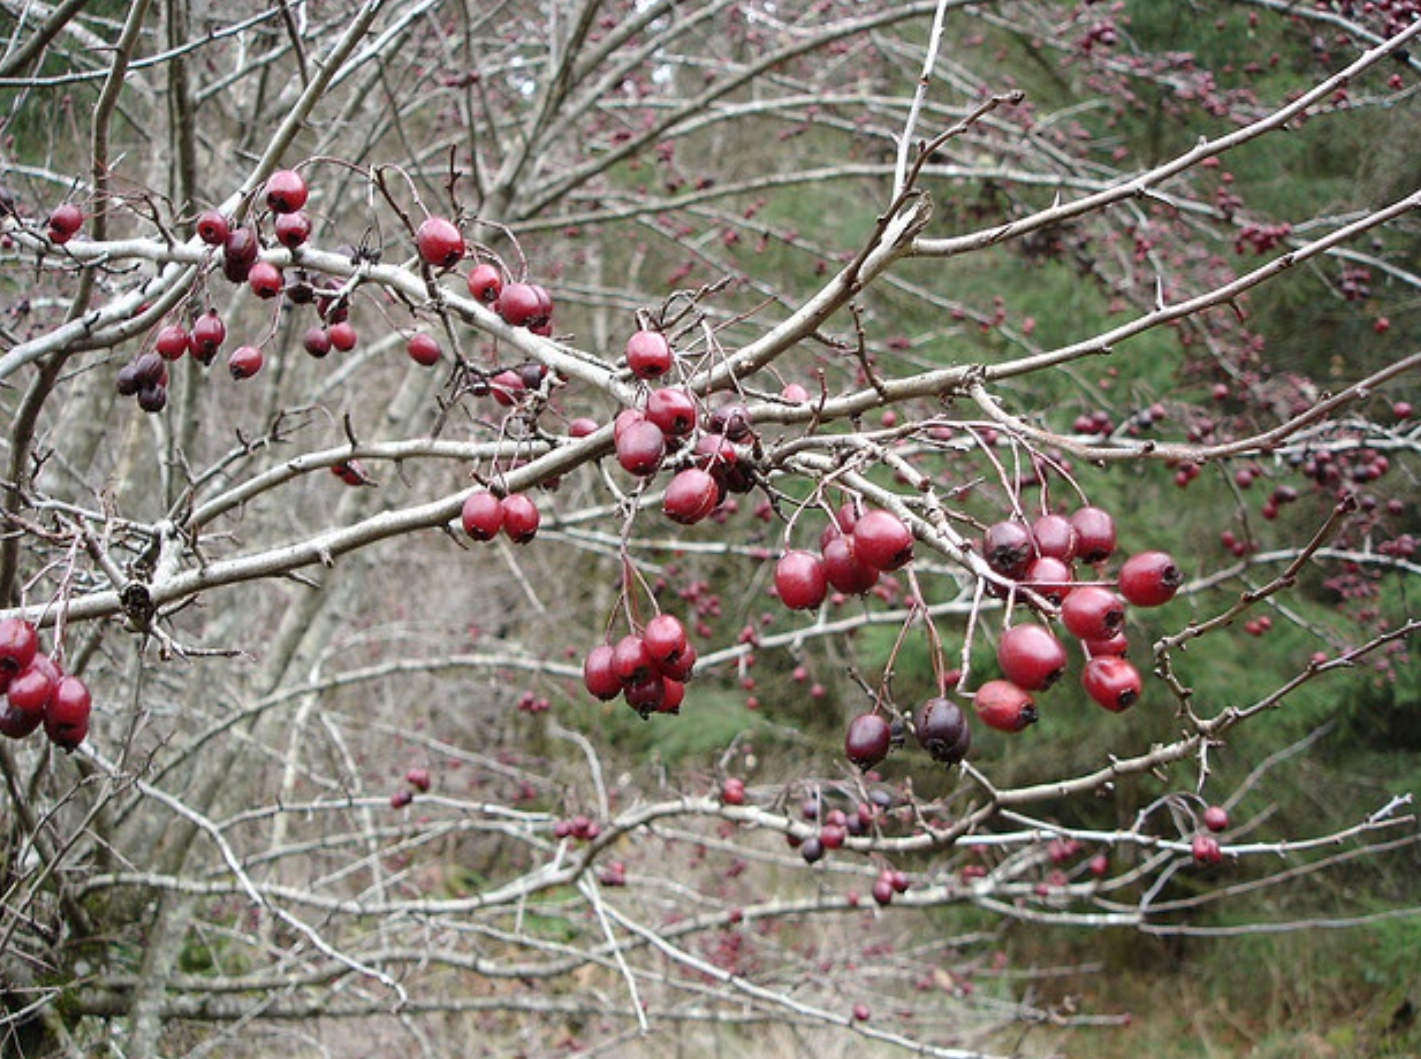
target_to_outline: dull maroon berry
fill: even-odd
[[[1208,830],[1216,833],[1224,831],[1229,827],[1229,818],[1227,810],[1217,805],[1209,805],[1203,813],[1203,823]]]
[[[503,280],[500,271],[493,264],[483,263],[472,268],[467,277],[467,285],[470,295],[484,306],[492,307],[497,303],[503,288]]]
[[[970,749],[971,737],[970,728],[961,707],[954,701],[941,697],[933,697],[922,703],[914,713],[913,722],[914,734],[920,744],[935,761],[947,764],[956,764],[965,758]]]
[[[42,711],[32,712],[19,710],[5,702],[0,702],[0,734],[10,739],[19,740],[26,738],[43,723],[44,715]]]
[[[523,494],[510,494],[499,501],[502,528],[509,540],[516,544],[525,544],[535,539],[540,523],[540,515],[537,507],[531,498]]]
[[[855,717],[849,724],[845,738],[845,753],[851,763],[864,770],[871,769],[887,757],[892,743],[891,727],[887,719],[876,713],[866,713]]]
[[[307,354],[318,359],[323,358],[329,354],[331,347],[330,335],[324,327],[312,326],[306,330],[303,336],[303,348]]]
[[[179,359],[189,348],[189,333],[179,325],[167,325],[160,329],[155,340],[154,349],[163,358],[170,361]]]
[[[268,178],[265,189],[265,200],[268,206],[274,213],[287,214],[302,209],[306,203],[308,195],[307,185],[303,177],[295,170],[277,170]]]
[[[1123,658],[1111,655],[1102,655],[1088,660],[1082,674],[1082,685],[1091,699],[1104,708],[1112,712],[1122,712],[1137,702],[1141,693],[1141,678],[1134,666]]]
[[[1077,558],[1084,562],[1092,564],[1103,562],[1113,554],[1116,544],[1116,534],[1113,519],[1108,513],[1097,507],[1087,506],[1079,509],[1071,515],[1070,521],[1077,534]]]
[[[211,246],[222,246],[230,233],[230,225],[226,217],[216,210],[207,210],[199,215],[196,224],[196,232],[200,240],[204,243]]]
[[[1034,556],[1034,544],[1031,532],[1024,524],[1016,521],[1002,521],[989,526],[983,538],[983,555],[988,563],[996,572],[1016,581],[1024,577],[1029,564]]]
[[[425,367],[433,366],[439,362],[441,355],[441,350],[438,342],[430,335],[424,332],[416,332],[407,339],[406,346],[406,351],[411,360]]]
[[[583,668],[584,687],[596,698],[603,701],[609,701],[617,697],[622,691],[622,684],[613,667],[613,646],[606,644],[601,644],[589,651],[584,661]]]
[[[252,292],[262,299],[270,299],[278,296],[283,288],[283,278],[281,270],[268,261],[257,261],[248,269],[247,282]]]
[[[818,557],[807,551],[791,549],[776,564],[774,579],[777,594],[786,607],[795,610],[816,609],[821,605],[827,593],[828,581],[823,565]]]
[[[29,622],[17,617],[0,619],[0,680],[6,681],[29,666],[38,653],[38,639],[36,627]]]
[[[478,541],[492,540],[503,526],[504,510],[498,497],[486,490],[479,490],[469,495],[463,503],[461,511],[461,523],[467,535]]]
[[[869,510],[857,519],[852,530],[855,553],[860,560],[880,571],[891,571],[899,569],[911,560],[913,552],[913,538],[911,532],[898,516],[885,510]]]
[[[274,233],[278,242],[289,249],[294,250],[303,245],[309,240],[312,229],[311,221],[306,213],[299,211],[278,215],[274,225]]]
[[[465,256],[465,242],[461,232],[450,220],[441,217],[431,216],[422,221],[416,235],[417,250],[422,260],[434,267],[446,269],[454,267]]]
[[[663,511],[671,520],[684,525],[692,525],[706,518],[716,507],[719,496],[719,487],[711,474],[698,468],[690,467],[678,472],[667,486],[663,501]]]
[[[1038,555],[1052,558],[1068,563],[1075,558],[1077,550],[1077,534],[1070,520],[1060,514],[1046,514],[1037,519],[1031,526],[1032,536]]]
[[[1155,607],[1171,601],[1184,580],[1184,576],[1170,555],[1162,551],[1148,551],[1132,555],[1121,567],[1118,577],[1119,592],[1128,602],[1141,607]]]
[[[166,406],[168,397],[167,388],[164,384],[142,385],[136,395],[138,406],[147,413],[154,414],[163,411]]]
[[[228,370],[233,378],[239,380],[249,378],[259,372],[263,365],[264,358],[261,350],[254,346],[242,345],[233,350],[228,359]]]
[[[1008,680],[991,680],[980,686],[974,697],[974,708],[979,718],[990,727],[1006,732],[1013,733],[1021,731],[1037,720],[1038,716],[1032,697],[1023,689]]]
[[[65,675],[58,680],[44,711],[44,723],[46,734],[52,743],[66,751],[72,751],[82,743],[88,734],[91,709],[91,695],[83,681],[73,675]]]
[[[355,328],[347,321],[340,322],[331,324],[327,331],[331,347],[341,352],[348,352],[356,347],[358,337]]]
[[[1043,626],[1029,623],[1014,626],[1003,633],[997,646],[997,661],[1005,677],[1022,688],[1031,691],[1044,690],[1054,684],[1064,673],[1067,661],[1065,648],[1053,634]]]
[[[215,309],[209,309],[195,321],[189,335],[189,350],[192,356],[204,365],[210,364],[226,337],[225,325]]]
[[[495,304],[498,315],[511,326],[525,327],[539,317],[542,303],[537,291],[532,285],[521,283],[510,283],[502,287]]]
[[[1123,628],[1125,614],[1123,601],[1108,589],[1100,586],[1088,585],[1075,588],[1065,599],[1061,606],[1061,618],[1067,629],[1080,640],[1108,640]]]
[[[633,334],[627,341],[624,353],[627,364],[636,377],[645,380],[655,379],[669,371],[673,362],[673,356],[667,339],[659,332],[643,330]]]
[[[854,540],[851,536],[839,535],[829,540],[822,550],[822,564],[826,578],[835,590],[850,595],[861,595],[869,591],[878,581],[879,571],[857,557]]]
[[[47,234],[51,242],[60,245],[68,242],[79,230],[83,223],[84,217],[82,210],[74,203],[65,203],[54,209],[47,218]]]
[[[665,438],[659,427],[643,418],[627,426],[616,439],[615,450],[618,463],[629,473],[639,477],[646,477],[654,474],[659,467],[665,452]]]

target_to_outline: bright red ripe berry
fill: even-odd
[[[1026,690],[1037,691],[1047,689],[1058,680],[1064,672],[1067,662],[1066,650],[1056,637],[1043,626],[1034,624],[1021,624],[1006,630],[999,640],[997,651],[998,664],[1006,678]]]
[[[692,467],[678,472],[667,486],[663,501],[663,510],[667,517],[682,525],[692,525],[706,518],[716,507],[719,496],[719,487],[711,474],[698,468]]]
[[[466,247],[462,234],[452,222],[444,218],[432,216],[424,220],[417,231],[416,240],[419,255],[427,263],[438,268],[453,268],[464,256]]]
[[[331,347],[331,341],[330,336],[326,329],[318,326],[314,326],[307,329],[303,337],[303,348],[311,356],[319,359],[329,354]]]
[[[1169,554],[1161,551],[1148,551],[1132,555],[1121,567],[1118,580],[1120,594],[1130,603],[1142,607],[1153,607],[1163,605],[1173,598],[1185,578]]]
[[[848,727],[845,738],[845,753],[851,763],[864,770],[872,769],[888,755],[892,740],[891,726],[885,718],[876,713],[865,713],[853,718]]]
[[[503,524],[504,510],[498,497],[485,489],[473,492],[465,499],[461,512],[461,523],[466,533],[475,540],[482,541],[490,540],[497,535]]]
[[[358,338],[355,328],[348,321],[341,321],[330,326],[327,331],[331,347],[342,352],[347,352],[355,348]]]
[[[1022,578],[1035,554],[1031,531],[1022,523],[1015,521],[1002,521],[989,526],[983,539],[983,554],[987,562],[997,572],[1015,581]]]
[[[1070,520],[1060,514],[1045,514],[1032,523],[1031,531],[1037,552],[1040,556],[1053,558],[1068,563],[1075,558],[1077,550],[1077,534]]]
[[[38,645],[37,631],[31,623],[19,618],[11,617],[0,620],[0,679],[6,680],[28,667],[37,655]]]
[[[268,206],[273,212],[278,214],[291,213],[303,208],[307,201],[308,191],[304,178],[295,170],[278,170],[269,176],[265,190],[265,199]]]
[[[603,701],[609,701],[615,698],[621,693],[622,687],[621,682],[613,667],[614,650],[611,645],[603,644],[592,649],[585,658],[583,666],[584,687],[596,698]]]
[[[1006,680],[991,680],[980,686],[974,696],[974,708],[979,718],[990,727],[1006,732],[1013,733],[1023,730],[1039,718],[1032,698],[1024,689]]]
[[[414,361],[422,366],[429,367],[437,364],[440,359],[441,351],[439,344],[432,336],[424,332],[416,332],[407,339],[406,346],[407,355]]]
[[[279,268],[267,261],[258,261],[253,263],[248,272],[247,281],[252,292],[262,299],[274,298],[281,293],[283,285],[283,277]]]
[[[828,580],[822,564],[818,557],[807,551],[792,550],[785,553],[776,564],[774,579],[777,594],[784,605],[793,610],[807,610],[819,607],[827,594]]]
[[[303,211],[293,212],[277,216],[274,226],[274,231],[277,241],[289,249],[295,249],[305,244],[309,239],[312,229],[310,218]]]
[[[685,686],[683,682],[663,674],[662,681],[662,695],[660,703],[656,707],[656,713],[678,715],[685,696]]]
[[[1088,506],[1079,509],[1072,514],[1070,521],[1077,534],[1077,557],[1084,562],[1093,564],[1106,560],[1113,554],[1116,544],[1116,533],[1112,517],[1100,508]]]
[[[1196,863],[1206,866],[1213,866],[1222,862],[1222,854],[1218,842],[1211,835],[1197,834],[1191,841],[1191,855]]]
[[[524,544],[534,540],[540,524],[540,514],[533,500],[523,494],[510,494],[500,501],[503,531],[513,543]]]
[[[635,634],[627,634],[614,645],[612,662],[613,670],[622,684],[623,688],[628,688],[641,682],[646,681],[648,677],[660,675],[653,658],[642,637]]]
[[[203,243],[212,246],[221,246],[226,240],[230,232],[230,225],[227,219],[217,210],[208,210],[200,214],[196,223],[196,231],[199,238]]]
[[[836,591],[851,595],[860,595],[869,591],[878,581],[879,571],[858,557],[853,537],[841,534],[830,539],[822,548],[822,563],[825,574],[830,584]]]
[[[690,434],[697,422],[697,408],[691,396],[684,390],[673,387],[665,387],[651,391],[647,399],[645,414],[646,418],[657,425],[667,437],[682,437]]]
[[[189,336],[187,331],[179,325],[167,325],[160,329],[156,338],[154,347],[157,353],[167,360],[177,360],[189,349]]]
[[[77,233],[83,222],[83,214],[79,207],[72,203],[65,203],[54,209],[48,217],[47,226],[48,237],[53,243],[61,245],[67,242]]]
[[[947,764],[956,764],[965,758],[970,749],[971,733],[965,714],[957,703],[947,698],[933,697],[922,703],[914,713],[913,722],[914,734],[920,744],[935,761]]]
[[[482,263],[471,269],[467,277],[467,285],[470,295],[477,301],[486,306],[492,306],[497,303],[503,288],[503,280],[499,269],[492,264]]]
[[[855,552],[860,560],[880,571],[891,571],[899,569],[912,559],[913,539],[910,529],[894,514],[883,510],[869,510],[858,518],[852,530]]]
[[[495,306],[498,315],[511,326],[527,326],[539,317],[542,303],[537,290],[532,285],[521,283],[510,283],[502,287]]]
[[[13,708],[26,712],[33,713],[42,711],[48,703],[61,676],[58,666],[46,655],[36,654],[27,666],[13,675],[6,690],[7,698]]]
[[[1141,678],[1134,666],[1123,658],[1111,655],[1104,655],[1090,658],[1082,672],[1082,685],[1091,699],[1111,712],[1122,712],[1137,702],[1141,693]]]
[[[225,325],[215,310],[210,309],[196,320],[189,335],[189,350],[193,356],[205,365],[210,363],[227,335]]]
[[[1123,601],[1111,591],[1101,586],[1088,585],[1075,588],[1061,603],[1061,616],[1064,624],[1071,634],[1082,640],[1108,640],[1123,628],[1125,614]]]
[[[628,365],[636,377],[646,380],[657,378],[669,371],[672,365],[673,357],[668,341],[660,332],[643,330],[633,334],[625,345],[625,357]]]
[[[46,733],[51,742],[67,751],[72,751],[84,741],[88,732],[91,709],[91,695],[83,681],[73,676],[64,676],[58,680],[44,713],[44,722]]]
[[[659,427],[643,418],[629,424],[616,439],[615,448],[618,463],[629,473],[642,478],[654,474],[659,467],[665,452],[665,438]]]
[[[1226,809],[1217,805],[1209,805],[1203,813],[1203,823],[1208,830],[1216,833],[1226,830],[1229,826],[1229,817]]]
[[[1026,586],[1058,606],[1073,587],[1073,570],[1068,563],[1055,557],[1042,555],[1028,565],[1023,581]]]
[[[674,668],[688,647],[687,634],[681,621],[673,615],[662,613],[653,617],[642,630],[642,639],[658,670],[664,674],[668,666]]]
[[[229,357],[228,364],[229,372],[234,379],[240,380],[248,378],[259,372],[263,365],[264,358],[261,350],[255,346],[243,345],[233,350]]]

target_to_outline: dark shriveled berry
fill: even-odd
[[[913,724],[914,733],[919,742],[934,760],[947,764],[955,764],[964,759],[970,750],[971,734],[965,715],[958,704],[946,698],[937,697],[926,700],[914,713]]]

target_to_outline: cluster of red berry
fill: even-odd
[[[91,704],[90,691],[79,677],[64,674],[54,659],[38,652],[38,632],[31,623],[18,618],[0,619],[0,690],[6,694],[5,708],[0,713],[0,733],[12,739],[23,739],[42,725],[51,743],[67,751],[72,751],[84,741],[88,733]]]
[[[408,769],[404,778],[404,784],[396,789],[390,797],[390,806],[395,809],[401,809],[410,805],[413,801],[416,794],[426,794],[431,788],[431,778],[427,769],[419,766],[413,766]]]
[[[644,718],[653,713],[678,713],[685,694],[685,684],[692,676],[697,655],[680,620],[671,614],[660,613],[646,622],[638,633],[634,628],[614,644],[603,643],[590,650],[584,659],[583,672],[584,685],[595,698],[607,702],[620,696]]]

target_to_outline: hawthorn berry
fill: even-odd
[[[1091,699],[1111,712],[1122,712],[1137,702],[1141,693],[1141,678],[1134,666],[1124,658],[1112,655],[1101,655],[1092,658],[1086,663],[1082,675],[1082,685]]]
[[[277,170],[268,178],[265,189],[265,200],[269,208],[276,214],[288,214],[302,209],[306,203],[308,195],[306,180],[295,170]]]
[[[58,245],[66,243],[76,234],[82,225],[84,217],[82,210],[74,203],[65,203],[52,210],[47,221],[47,234],[50,241]]]
[[[542,301],[537,290],[531,285],[523,283],[509,283],[502,287],[495,304],[498,315],[510,326],[521,327],[530,326],[531,322],[539,318],[542,305]]]
[[[1071,514],[1070,521],[1077,534],[1077,558],[1092,565],[1106,560],[1113,554],[1116,544],[1116,533],[1113,519],[1106,511],[1092,506],[1085,506]]]
[[[1023,688],[1007,680],[996,679],[988,681],[981,685],[975,693],[973,704],[978,717],[990,727],[1006,732],[1013,733],[1021,731],[1037,720],[1038,716],[1033,699]]]
[[[331,324],[327,331],[331,347],[341,352],[348,352],[356,347],[358,339],[356,329],[347,321],[342,321]]]
[[[1110,590],[1098,585],[1087,585],[1076,588],[1066,596],[1061,605],[1061,618],[1069,632],[1078,639],[1085,641],[1110,639],[1123,628],[1125,614],[1123,601]]]
[[[635,333],[627,341],[624,352],[625,359],[633,374],[639,379],[648,380],[657,378],[669,371],[674,360],[667,338],[659,332],[643,330]]]
[[[225,325],[215,309],[210,309],[195,321],[189,335],[189,350],[192,356],[204,365],[210,364],[226,337]]]
[[[600,427],[598,421],[590,417],[574,417],[567,423],[567,430],[569,438],[584,438],[596,432]]]
[[[247,277],[247,282],[253,293],[264,300],[276,297],[282,292],[283,280],[281,270],[268,261],[257,261],[251,265]]]
[[[16,740],[25,739],[43,723],[44,715],[42,711],[36,712],[22,711],[6,703],[0,703],[0,735]]]
[[[431,367],[439,362],[441,355],[441,350],[438,341],[426,332],[416,332],[407,339],[406,346],[406,351],[411,360],[424,367]]]
[[[853,537],[841,534],[828,541],[822,549],[822,566],[827,579],[834,589],[847,595],[861,595],[869,591],[878,581],[879,571],[858,557]]]
[[[1042,625],[1028,623],[1014,626],[1003,633],[998,643],[997,652],[998,665],[1008,680],[1029,691],[1045,690],[1055,683],[1064,673],[1067,661],[1066,650],[1055,636]]]
[[[307,329],[303,336],[303,348],[307,354],[318,359],[323,358],[329,354],[332,345],[330,335],[324,327],[314,326]]]
[[[1072,569],[1068,562],[1051,556],[1042,555],[1032,561],[1028,566],[1023,579],[1025,585],[1058,607],[1072,589],[1074,577]]]
[[[434,267],[446,269],[454,267],[464,256],[466,247],[462,232],[450,221],[444,217],[430,216],[421,223],[416,234],[417,250],[422,260]]]
[[[618,462],[626,472],[639,477],[647,477],[655,473],[659,467],[665,452],[665,437],[660,428],[645,418],[640,418],[625,427],[615,441],[615,451]]]
[[[1204,834],[1196,834],[1191,841],[1191,854],[1195,862],[1203,866],[1213,866],[1219,864],[1223,859],[1219,844],[1212,836]]]
[[[498,497],[486,490],[479,490],[470,494],[463,503],[461,511],[461,523],[466,534],[477,541],[492,540],[503,526],[504,508]]]
[[[1209,805],[1203,813],[1203,823],[1208,830],[1215,833],[1225,831],[1229,826],[1229,817],[1226,809],[1218,805]]]
[[[490,381],[492,395],[497,403],[505,407],[511,407],[517,403],[521,394],[527,390],[525,381],[521,373],[513,369],[506,369],[495,374]]]
[[[1034,544],[1030,530],[1021,522],[1010,520],[996,523],[988,527],[983,538],[983,555],[994,571],[1014,580],[1020,580],[1025,574],[1029,564],[1034,556]]]
[[[242,345],[233,350],[228,359],[228,369],[233,379],[241,380],[249,378],[257,373],[263,366],[264,358],[261,350],[257,347],[249,345]]]
[[[673,615],[662,613],[650,619],[642,630],[642,639],[657,669],[664,674],[668,666],[673,666],[688,648],[688,638],[682,622]]]
[[[663,502],[663,511],[671,520],[684,525],[692,525],[706,518],[716,506],[719,499],[719,487],[710,473],[694,466],[680,471],[672,478],[665,491]]]
[[[1122,565],[1118,577],[1119,592],[1129,603],[1142,607],[1154,607],[1163,605],[1172,599],[1183,582],[1184,576],[1170,555],[1162,551],[1148,551],[1133,555]]]
[[[52,743],[66,751],[71,751],[78,747],[87,736],[91,711],[91,695],[85,683],[77,677],[67,674],[59,679],[44,710],[44,723],[46,734]]]
[[[0,681],[6,681],[29,666],[36,656],[38,649],[38,637],[35,625],[18,617],[0,618]]]
[[[306,243],[310,237],[312,229],[311,221],[307,214],[299,210],[294,212],[279,215],[274,224],[274,233],[278,242],[289,249],[295,250]]]
[[[405,781],[417,793],[427,793],[431,787],[431,779],[428,770],[422,767],[412,767],[406,772]]]
[[[204,243],[211,246],[222,246],[230,233],[230,224],[226,217],[217,210],[206,210],[199,215],[196,224],[196,232],[200,240]]]
[[[613,667],[614,648],[607,643],[594,647],[585,657],[583,665],[583,679],[585,688],[596,698],[603,701],[609,701],[621,694],[622,684]]]
[[[913,732],[920,744],[935,761],[947,764],[956,764],[965,758],[970,749],[971,733],[965,714],[957,703],[944,697],[934,697],[923,702],[913,714]]]
[[[887,756],[892,742],[891,727],[888,721],[878,713],[866,713],[857,716],[849,723],[845,738],[845,752],[851,763],[864,770],[872,769]]]
[[[189,334],[181,325],[167,325],[160,329],[155,340],[154,348],[157,353],[166,360],[176,360],[189,350]]]
[[[682,437],[690,434],[697,422],[697,410],[694,401],[685,390],[674,387],[665,387],[653,390],[648,396],[645,411],[645,418],[656,424],[667,437]]]
[[[50,700],[62,674],[56,664],[46,655],[36,653],[27,666],[13,674],[6,689],[6,693],[9,704],[16,709],[33,713],[42,712]]]
[[[880,571],[891,571],[899,569],[911,560],[913,551],[913,534],[897,515],[884,510],[870,510],[857,519],[852,530],[855,554],[865,563]]]
[[[1046,514],[1032,522],[1031,533],[1038,555],[1055,559],[1068,563],[1075,558],[1078,544],[1076,531],[1070,520],[1060,514]]]
[[[503,281],[501,273],[493,264],[481,263],[472,268],[467,277],[467,285],[470,295],[477,301],[486,306],[494,306],[498,301],[503,288]]]
[[[624,689],[645,681],[649,676],[660,676],[653,658],[643,638],[633,633],[630,633],[620,639],[613,648],[612,667]]]
[[[775,564],[774,581],[777,595],[785,606],[793,610],[807,610],[819,608],[827,593],[828,581],[823,565],[817,556],[805,550],[790,550]]]
[[[509,540],[516,544],[525,544],[535,539],[540,523],[540,515],[537,507],[531,498],[523,494],[510,494],[499,501],[502,528]]]
[[[745,789],[743,780],[737,777],[728,777],[723,780],[721,788],[721,801],[727,805],[743,805],[745,801]]]

